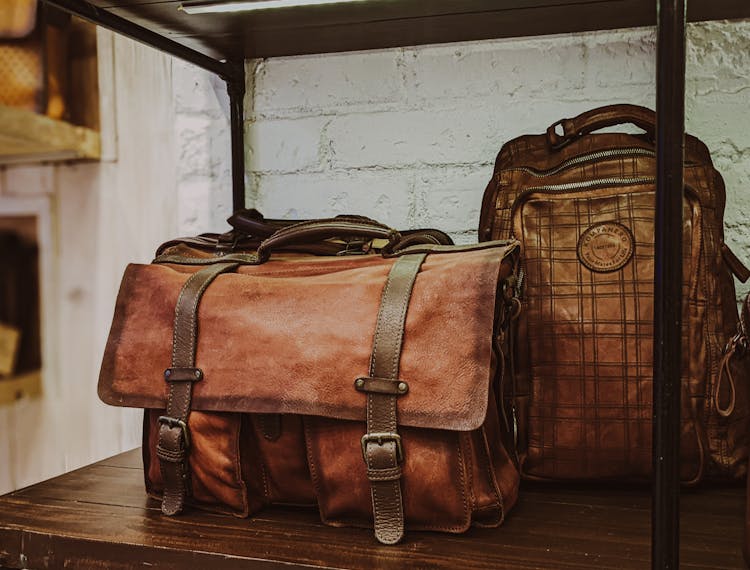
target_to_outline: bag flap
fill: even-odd
[[[206,290],[199,306],[196,366],[204,372],[204,379],[194,384],[193,409],[202,410],[314,415],[351,420],[365,420],[366,397],[354,388],[356,378],[367,376],[381,295],[394,260],[378,256],[318,257],[287,255],[258,266],[241,266],[236,273],[221,274]],[[485,419],[491,373],[495,307],[499,283],[513,272],[517,242],[490,242],[468,251],[428,255],[416,280],[407,314],[399,376],[409,384],[409,393],[399,398],[399,424],[465,431],[478,428]],[[165,265],[129,265],[123,278],[99,379],[99,395],[105,403],[121,406],[165,409],[168,387],[162,375],[171,362],[174,314],[179,292],[195,266]],[[502,262],[513,253],[512,262]]]
[[[35,29],[37,13],[37,0],[2,0],[0,3],[0,39],[19,39],[28,36]]]

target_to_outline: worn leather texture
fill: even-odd
[[[485,191],[479,228],[480,240],[516,238],[522,242],[522,312],[519,321],[514,384],[504,395],[518,415],[519,451],[524,476],[536,479],[615,479],[646,480],[651,474],[655,175],[655,113],[642,107],[623,105],[600,108],[554,124],[545,134],[520,136],[504,145],[497,156],[493,175]],[[717,413],[714,398],[726,345],[738,329],[732,269],[741,278],[744,269],[724,244],[723,217],[725,202],[724,184],[701,140],[686,136],[683,259],[683,286],[681,479],[692,484],[705,477],[740,478],[746,473],[747,439],[735,435],[748,430],[748,391],[737,389],[736,407],[727,418]],[[630,122],[646,130],[646,134],[592,131]],[[746,372],[736,378],[739,385],[749,382]]]
[[[513,283],[518,261],[518,243],[511,241],[464,248],[439,245],[414,246],[423,253],[401,252],[390,258],[379,255],[326,256],[275,252],[266,263],[240,265],[234,271],[217,275],[204,290],[198,306],[194,361],[178,363],[201,370],[202,378],[192,383],[191,409],[187,421],[189,439],[186,505],[247,516],[270,504],[317,506],[326,524],[373,527],[373,503],[361,438],[368,430],[366,415],[368,395],[355,389],[356,380],[371,376],[375,333],[391,335],[399,327],[404,338],[385,351],[391,337],[382,340],[381,350],[398,355],[395,394],[377,395],[396,400],[397,431],[403,443],[403,459],[397,465],[405,528],[463,532],[471,525],[498,526],[517,499],[519,476],[517,467],[505,447],[507,437],[496,401],[505,368],[496,346],[496,334],[508,323],[504,283]],[[170,388],[163,371],[173,365],[175,309],[186,282],[206,265],[167,264],[129,265],[123,279],[99,378],[99,395],[112,405],[146,408],[143,445],[146,486],[149,494],[161,498],[166,486],[157,454],[160,426]],[[414,285],[395,296],[409,301],[402,326],[388,308],[379,319],[381,303],[394,264],[419,257]],[[209,260],[212,254],[182,243],[169,246],[167,255]],[[383,507],[388,513],[393,501],[387,496]],[[399,382],[408,383],[408,390],[398,391]]]

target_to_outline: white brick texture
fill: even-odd
[[[651,28],[558,36],[463,43],[337,54],[281,58],[248,62],[248,203],[270,216],[325,216],[346,212],[367,214],[398,227],[434,226],[450,232],[458,242],[474,241],[482,195],[502,143],[521,134],[542,132],[553,122],[603,104],[626,102],[655,107],[655,34]],[[706,142],[727,183],[727,240],[745,260],[750,260],[750,112],[750,22],[719,22],[688,25],[687,129]]]

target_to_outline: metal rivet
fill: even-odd
[[[167,369],[164,374],[166,378],[171,376],[171,369]]]
[[[399,382],[398,387],[399,392],[406,392],[406,391],[408,387],[406,383],[404,382]]]
[[[196,370],[195,372],[195,376],[196,378],[200,378],[201,376],[201,372],[200,370]]]
[[[364,387],[365,381],[364,383],[364,379],[360,378],[355,381],[355,385],[357,388],[361,388]]]

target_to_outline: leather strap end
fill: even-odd
[[[184,509],[184,501],[181,495],[173,494],[169,494],[165,491],[162,502],[161,509],[162,513],[167,516],[174,516],[182,513]]]
[[[750,271],[740,260],[729,247],[726,243],[721,243],[721,251],[724,262],[730,269],[735,276],[743,283],[747,282],[750,277]]]

